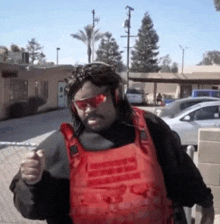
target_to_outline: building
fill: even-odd
[[[157,93],[161,93],[172,98],[182,98],[187,97],[191,95],[193,89],[219,89],[220,83],[220,65],[214,65],[210,66],[190,66],[184,69],[185,73],[129,73],[129,87],[136,87],[144,89],[149,96],[153,102],[155,102]]]
[[[66,97],[64,93],[64,89],[65,83],[64,79],[73,69],[73,65],[64,65],[56,66],[48,68],[38,68],[29,66],[25,66],[16,64],[0,63],[0,119],[5,118],[11,113],[15,110],[14,115],[20,116],[33,113],[37,111],[42,111],[54,108],[62,107],[66,107],[67,105]]]

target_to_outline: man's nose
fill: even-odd
[[[90,104],[87,104],[85,111],[85,113],[88,113],[86,114],[93,112],[96,108],[91,106]]]

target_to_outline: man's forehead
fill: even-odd
[[[95,85],[90,82],[86,82],[76,93],[74,97],[74,100],[78,100],[88,98],[95,96],[100,93],[102,93],[106,90],[107,86],[103,86],[99,87]]]

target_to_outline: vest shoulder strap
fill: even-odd
[[[71,124],[67,123],[61,123],[60,128],[60,130],[63,135],[65,140],[68,142],[72,139],[74,134],[74,130]]]
[[[140,129],[142,129],[146,127],[146,124],[145,117],[144,117],[147,112],[140,109],[136,107],[133,107],[134,114],[133,119],[134,125],[136,125],[140,127]]]

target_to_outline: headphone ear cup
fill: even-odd
[[[71,109],[74,114],[77,112],[75,107],[73,103],[71,103]]]
[[[119,100],[118,93],[118,89],[115,89],[115,100],[116,106],[118,104]]]
[[[115,99],[116,105],[125,98],[123,96],[123,92],[122,88],[118,88],[116,89],[115,90]]]

